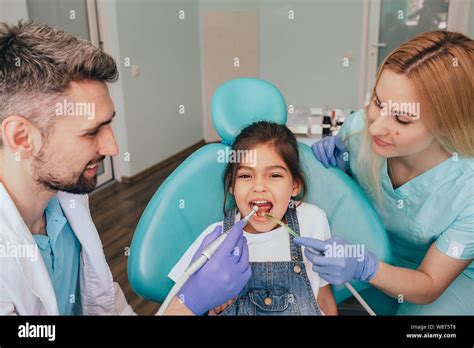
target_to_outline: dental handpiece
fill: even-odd
[[[222,233],[208,246],[204,249],[199,257],[190,265],[186,271],[187,275],[192,275],[204,265],[212,256],[223,242],[229,233],[231,229]],[[251,212],[242,219],[244,222],[243,227],[245,226],[254,214],[258,211],[258,207],[254,206]]]
[[[158,311],[157,315],[164,315],[174,297],[178,294],[180,290],[191,276],[203,266],[212,256],[223,242],[229,233],[231,229],[227,230],[217,237],[208,247],[207,246],[201,254],[186,270],[171,289],[163,303]],[[258,211],[258,207],[254,206],[249,214],[242,219],[244,222],[243,226],[245,226],[254,214]]]

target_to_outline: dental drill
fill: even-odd
[[[157,315],[164,315],[164,314],[172,300],[187,281],[190,277],[200,269],[213,255],[224,241],[231,229],[222,233],[202,251],[201,255],[193,262],[191,264],[175,284],[170,291],[162,305],[161,305]],[[258,210],[258,206],[253,206],[252,211],[242,219],[244,221],[243,228],[251,218]]]

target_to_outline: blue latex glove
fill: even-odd
[[[317,142],[312,145],[312,150],[316,158],[327,168],[330,166],[337,166],[344,170],[346,165],[346,163],[343,158],[346,151],[346,148],[341,139],[338,135],[334,136],[328,136]]]
[[[363,255],[353,255],[341,256],[337,254],[337,250],[344,250],[344,246],[349,245],[344,239],[335,236],[325,241],[317,239],[305,237],[298,237],[294,239],[295,243],[306,247],[304,253],[307,258],[313,263],[313,270],[318,273],[321,277],[331,284],[343,284],[351,280],[358,280],[366,282],[370,281],[375,275],[378,269],[378,260],[376,256],[370,252],[364,249]],[[328,253],[330,248],[333,253]]]
[[[178,294],[179,300],[187,306],[191,311],[197,315],[201,315],[210,310],[228,301],[238,295],[248,282],[251,276],[251,268],[249,262],[249,254],[247,242],[242,231],[244,222],[240,220],[233,227],[224,241],[207,263],[202,266],[198,271],[189,278]],[[221,234],[222,226],[217,226],[212,233],[207,235],[194,255],[192,259],[191,263],[200,255],[205,248]]]

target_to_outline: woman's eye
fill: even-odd
[[[375,104],[377,108],[382,109],[382,105],[381,104],[377,99],[376,97],[373,98],[374,104]]]
[[[246,174],[242,174],[237,177],[241,179],[246,179],[250,178],[250,175]]]
[[[271,174],[272,179],[273,178],[276,178],[283,177],[281,174],[275,173],[273,174]]]
[[[401,120],[399,115],[394,115],[394,116],[398,123],[403,124],[401,125],[406,125],[410,123],[412,122],[403,121],[402,118]]]

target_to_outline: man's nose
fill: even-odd
[[[113,131],[111,127],[106,128],[108,129],[104,129],[101,140],[99,150],[99,154],[107,156],[115,156],[117,155],[119,150],[116,141]]]

